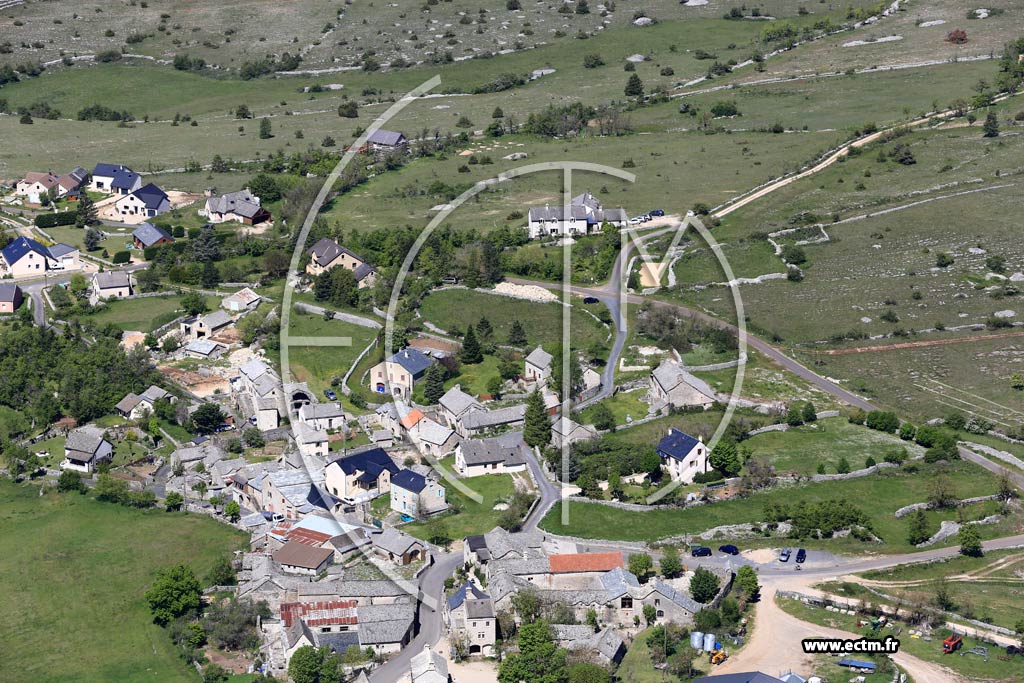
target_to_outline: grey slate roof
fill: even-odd
[[[367,139],[367,143],[388,146],[396,146],[406,143],[405,135],[399,132],[379,129],[369,135]]]
[[[173,237],[165,230],[148,222],[144,222],[137,227],[132,233],[133,237],[141,242],[144,248],[154,245],[162,239],[166,239],[173,242]]]
[[[0,301],[5,302],[13,302],[15,299],[17,294],[20,289],[15,283],[0,283]]]
[[[410,602],[400,602],[395,604],[367,605],[357,607],[358,630],[360,643],[364,646],[402,642],[409,633],[412,627],[415,616],[415,606]]]
[[[261,207],[259,199],[253,195],[247,188],[239,191],[224,194],[216,197],[212,197],[207,200],[207,210],[213,213],[234,213],[243,217],[252,218],[260,211]]]
[[[232,322],[232,317],[225,311],[221,310],[217,310],[202,316],[201,321],[209,329],[214,330],[224,326]]]
[[[50,253],[53,258],[60,258],[65,255],[73,252],[80,251],[77,247],[63,243],[57,243],[50,247],[49,248]]]
[[[486,439],[468,439],[462,442],[460,446],[463,458],[467,465],[480,465],[501,462],[507,467],[522,465],[526,462],[524,452],[526,445],[522,438],[521,432],[513,432],[498,437]]]
[[[403,555],[411,548],[415,545],[424,545],[421,541],[409,535],[394,528],[389,527],[378,533],[371,534],[371,543],[376,547],[386,551],[395,555]]]
[[[780,680],[772,676],[759,672],[743,672],[741,673],[735,673],[715,675],[695,679],[692,683],[781,683]]]
[[[439,401],[440,406],[449,411],[457,417],[467,410],[472,407],[481,405],[474,397],[462,391],[459,386],[454,386],[445,393]]]
[[[532,365],[542,369],[546,369],[550,367],[553,357],[550,353],[547,352],[539,345],[528,354],[525,360]]]
[[[364,264],[366,263],[365,259],[343,246],[328,238],[322,238],[315,243],[307,252],[311,255],[314,261],[321,266],[327,266],[342,254],[348,255]]]
[[[304,420],[323,419],[337,417],[344,417],[344,411],[339,403],[310,403],[302,406],[299,411],[300,418]]]
[[[90,462],[107,457],[112,453],[112,445],[104,439],[100,430],[92,427],[84,427],[68,433],[65,443],[65,451],[76,460],[84,462]]]
[[[490,410],[475,410],[466,414],[460,419],[464,428],[471,431],[488,429],[525,420],[526,404],[521,404]]]
[[[442,425],[429,418],[423,418],[417,425],[420,440],[427,443],[440,446],[447,442],[455,432],[451,429]]]
[[[106,271],[95,273],[95,281],[99,289],[113,289],[130,287],[130,276],[128,272],[122,271]]]
[[[483,599],[489,597],[472,582],[466,580],[452,595],[447,598],[447,603],[449,610],[456,609],[462,605],[468,598],[473,599]]]

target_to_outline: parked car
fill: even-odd
[[[781,552],[779,558],[780,562],[788,562],[791,556],[791,552],[792,552],[790,548],[784,548]]]
[[[447,276],[442,279],[442,284],[449,285],[453,285],[458,284],[459,280],[457,277],[451,276]]]
[[[650,210],[649,215],[655,217],[661,217],[665,215],[665,210],[661,209]]]
[[[707,557],[712,556],[712,552],[711,548],[703,546],[699,546],[692,549],[691,554],[694,557]]]
[[[588,296],[583,298],[583,303],[586,304],[596,304],[599,302],[598,298],[592,296]]]
[[[220,433],[232,430],[233,426],[227,423],[223,423],[215,428],[215,432]]]
[[[723,553],[735,556],[739,554],[739,550],[737,546],[731,544],[727,544],[719,547],[719,551]]]
[[[642,217],[642,222],[649,222],[652,218],[653,217],[649,214],[644,214]]]
[[[795,560],[797,563],[801,563],[805,562],[807,554],[805,549],[801,548],[797,552]]]
[[[254,414],[254,416],[250,416],[247,421],[253,425],[257,425],[257,418]]]
[[[324,394],[329,400],[334,401],[338,399],[336,392],[332,389],[325,389]]]
[[[628,223],[631,225],[635,225],[639,224],[643,222],[641,218],[639,217],[629,218]]]

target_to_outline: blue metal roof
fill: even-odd
[[[7,264],[11,265],[15,263],[30,252],[35,252],[46,258],[51,258],[49,250],[40,243],[33,239],[20,236],[9,244],[1,251],[3,258]]]
[[[779,679],[769,675],[759,672],[742,672],[702,677],[694,680],[693,683],[780,683]]]
[[[463,604],[466,598],[470,596],[475,599],[487,599],[489,596],[478,589],[472,582],[466,581],[459,589],[448,598],[447,603],[449,609],[455,609]]]
[[[682,432],[673,427],[668,434],[662,438],[658,445],[657,450],[659,454],[664,457],[669,457],[678,460],[683,460],[698,443],[700,443],[698,439]]]
[[[95,166],[92,176],[112,177],[111,186],[115,188],[130,189],[138,179],[138,175],[129,168],[122,165],[100,163]]]
[[[345,474],[350,475],[357,471],[367,472],[374,471],[378,474],[386,468],[394,475],[399,469],[387,453],[382,448],[374,448],[333,461],[342,469]]]
[[[408,469],[401,469],[398,473],[393,475],[391,481],[391,485],[416,493],[420,493],[426,485],[426,478],[419,474]]]
[[[407,348],[394,354],[389,360],[400,365],[416,378],[420,377],[430,366],[432,362],[431,358],[414,348]]]
[[[149,247],[163,239],[174,241],[170,234],[165,230],[148,222],[144,222],[137,227],[132,233],[134,238],[139,240],[145,247]]]
[[[139,198],[148,209],[158,209],[160,206],[168,197],[164,191],[152,183],[149,183],[134,192],[135,196]]]

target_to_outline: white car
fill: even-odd
[[[634,225],[639,224],[643,222],[641,218],[639,217],[633,217],[635,218],[630,218],[628,221],[629,224]]]

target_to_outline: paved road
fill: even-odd
[[[560,490],[558,486],[550,481],[544,473],[542,467],[535,454],[532,450],[526,460],[532,476],[540,491],[540,500],[525,520],[523,524],[523,530],[528,531],[535,530],[540,522],[547,513],[560,499]]]
[[[419,632],[413,641],[371,674],[369,678],[374,682],[389,683],[406,679],[410,670],[411,657],[423,651],[424,645],[433,646],[440,639],[442,632],[441,602],[444,598],[443,591],[444,580],[453,574],[458,565],[463,561],[462,553],[447,553],[435,552],[435,562],[422,576],[419,583],[420,595],[418,596],[419,622]],[[438,606],[436,610],[430,607],[424,600],[428,596],[433,598],[432,603]]]
[[[34,323],[41,327],[47,327],[46,310],[42,293],[43,289],[70,282],[72,276],[81,272],[79,271],[63,274],[47,276],[43,278],[21,279],[15,281],[21,288],[25,296],[31,299]],[[138,263],[118,268],[107,268],[108,271],[120,270],[130,272],[147,268],[149,263]]]

